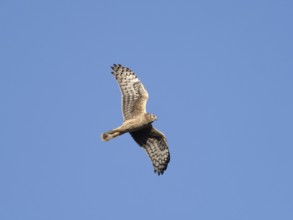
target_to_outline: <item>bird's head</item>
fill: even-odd
[[[157,118],[155,115],[148,113],[146,115],[148,121],[153,122],[158,119]]]

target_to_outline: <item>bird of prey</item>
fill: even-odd
[[[133,71],[119,64],[115,64],[111,67],[113,71],[112,72],[120,88],[122,95],[122,111],[124,120],[121,126],[102,134],[101,138],[104,142],[123,134],[129,132],[130,134],[137,144],[144,148],[152,162],[155,172],[159,175],[163,174],[167,167],[170,160],[170,155],[166,138],[163,133],[154,128],[151,124],[158,118],[154,115],[146,112],[146,106],[148,98],[148,92]]]

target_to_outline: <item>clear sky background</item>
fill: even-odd
[[[1,0],[0,5],[0,158],[0,220],[22,220],[137,219],[144,220],[155,219],[246,220],[272,219],[293,220],[293,27],[293,1],[120,1],[15,1]],[[114,63],[120,63],[134,70],[149,91],[148,111],[158,116],[155,126],[167,136],[171,153],[171,162],[163,176],[157,176],[145,152],[137,146],[128,134],[106,143],[100,140],[100,134],[121,124],[120,92],[109,67]]]

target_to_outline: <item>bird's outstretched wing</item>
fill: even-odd
[[[170,155],[168,147],[167,141],[163,133],[162,133],[156,129],[151,125],[150,126],[135,132],[130,132],[130,133],[133,138],[139,145],[145,149],[151,160],[154,167],[154,171],[158,173],[158,175],[163,174],[167,167],[170,160]]]
[[[127,120],[141,114],[146,113],[146,105],[148,98],[148,94],[146,90],[143,85],[133,71],[119,64],[117,65],[115,64],[111,67],[113,71],[112,73],[115,77],[117,81],[121,91],[122,95],[122,111],[124,119],[125,120]]]

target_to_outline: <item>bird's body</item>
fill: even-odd
[[[150,117],[148,113],[144,113],[146,114],[136,116],[135,118],[128,119],[124,121],[122,125],[116,128],[104,133],[101,138],[102,138],[103,141],[108,141],[112,139],[117,136],[121,135],[127,132],[134,132],[142,129],[148,126],[154,121],[152,117]]]
[[[113,71],[112,73],[117,81],[122,94],[122,109],[124,121],[122,125],[116,128],[104,133],[101,137],[103,141],[108,141],[125,133],[129,132],[138,145],[144,148],[152,161],[154,167],[154,171],[162,175],[167,168],[170,159],[170,155],[166,139],[163,133],[154,128],[152,124],[157,118],[157,117],[146,112],[146,106],[148,98],[148,94],[143,85],[134,73],[128,68],[126,68],[119,64],[119,65],[114,64],[112,67]]]

